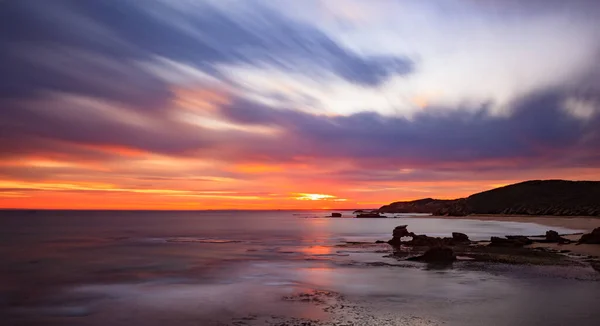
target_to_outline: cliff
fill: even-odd
[[[473,214],[500,214],[533,215],[582,216],[600,216],[600,182],[596,181],[537,180],[531,180],[474,194],[466,198],[451,200],[438,200],[429,198],[420,200],[404,202],[395,202],[380,208],[380,213],[430,213],[436,215],[448,215],[459,216]]]

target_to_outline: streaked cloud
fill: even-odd
[[[600,66],[597,61],[600,48],[599,4],[595,1],[473,1],[469,0],[401,1],[262,1],[207,0],[137,1],[20,0],[0,2],[0,97],[0,206],[64,207],[79,197],[77,207],[184,209],[219,208],[371,207],[388,201],[426,196],[454,197],[519,180],[534,178],[600,179]]]

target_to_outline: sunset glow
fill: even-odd
[[[286,6],[269,1],[245,1],[227,6],[228,1],[152,1],[105,4],[86,2],[0,1],[0,9],[15,14],[5,23],[17,34],[0,40],[3,77],[0,86],[0,208],[151,209],[332,209],[375,208],[393,201],[423,198],[454,198],[528,179],[600,180],[600,100],[598,54],[600,47],[599,6],[583,1],[573,10],[566,10],[557,2],[540,11],[535,1],[514,11],[514,1],[452,1],[452,14],[441,13],[434,5],[420,1],[338,1],[295,1]],[[126,16],[128,20],[116,25],[113,18]],[[56,21],[50,23],[43,12],[51,12]],[[151,37],[139,31],[153,31]]]

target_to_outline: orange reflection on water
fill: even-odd
[[[301,252],[306,254],[315,255],[325,255],[334,253],[333,248],[324,246],[312,246],[308,247],[305,247],[300,249]]]

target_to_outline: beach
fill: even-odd
[[[484,221],[500,221],[509,222],[530,223],[534,223],[551,227],[562,227],[590,231],[600,226],[600,217],[580,216],[540,216],[518,215],[479,215],[457,216],[431,216],[427,215],[422,217],[429,218],[456,219],[468,219]]]

